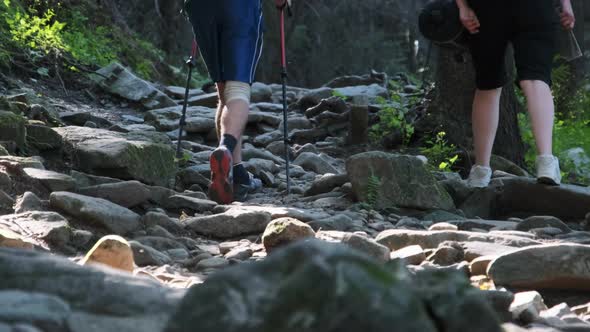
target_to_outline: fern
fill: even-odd
[[[379,198],[379,190],[381,183],[381,179],[373,174],[369,176],[367,183],[367,188],[366,203],[373,209],[374,209],[376,205]]]

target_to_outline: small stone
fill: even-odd
[[[336,231],[321,231],[316,234],[316,238],[329,242],[340,243],[344,244],[369,256],[372,257],[380,262],[384,263],[390,260],[390,250],[386,247],[367,237],[352,233]]]
[[[140,243],[136,241],[130,241],[131,249],[132,247],[135,263],[139,266],[160,266],[171,263],[171,258],[167,255],[149,246]]]
[[[151,211],[142,216],[141,223],[147,228],[155,226],[160,226],[171,232],[176,233],[182,232],[183,228],[176,222],[174,220],[164,213]]]
[[[33,243],[27,242],[23,237],[16,233],[10,230],[6,229],[0,228],[0,247],[16,248],[23,249],[33,249],[34,247]]]
[[[200,213],[210,211],[217,206],[217,203],[213,201],[188,196],[184,195],[174,195],[167,200],[165,204],[165,208],[170,209],[186,209]]]
[[[146,231],[149,236],[154,236],[167,238],[172,239],[176,238],[175,237],[175,236],[171,234],[171,233],[161,226],[157,225],[156,225],[147,229]]]
[[[167,250],[163,253],[167,255],[173,260],[176,261],[180,261],[185,260],[189,258],[189,253],[186,249],[182,248],[175,248],[177,249],[173,249]]]
[[[136,206],[148,201],[150,199],[151,195],[150,191],[143,184],[138,181],[126,181],[115,183],[103,184],[81,188],[77,192],[82,195],[105,199],[109,201],[127,208]]]
[[[42,211],[46,209],[43,203],[34,193],[30,192],[25,192],[22,196],[18,198],[15,207],[15,213],[18,214],[31,211]]]
[[[523,320],[528,323],[532,322],[538,318],[541,311],[547,310],[547,306],[546,306],[542,297],[538,292],[534,291],[529,291],[527,292],[521,292],[515,294],[514,300],[509,309],[513,315],[514,319],[518,319]]]
[[[134,266],[133,252],[128,242],[122,237],[115,235],[110,235],[102,238],[96,243],[94,247],[90,250],[82,261],[82,265],[96,264],[97,263],[109,266],[113,268],[129,272],[133,272]]]
[[[205,259],[200,261],[196,266],[197,270],[217,269],[225,267],[229,265],[229,261],[223,258],[217,257],[213,257],[211,258]]]
[[[564,223],[559,219],[555,217],[549,216],[534,216],[526,219],[518,223],[515,230],[522,231],[529,231],[533,229],[540,228],[550,227],[557,228],[561,230],[565,233],[571,232],[571,229]]]
[[[72,233],[72,245],[73,245],[78,248],[86,248],[86,247],[90,242],[94,236],[90,231],[82,230],[74,230]]]
[[[540,317],[544,318],[553,317],[563,318],[564,316],[571,315],[573,314],[572,309],[566,304],[568,303],[561,303],[559,304],[554,306],[546,310],[541,311],[540,313]]]
[[[245,247],[238,247],[231,250],[231,251],[224,255],[225,259],[230,260],[239,260],[241,261],[249,259],[253,255],[253,251],[251,248]]]
[[[36,240],[41,240],[51,246],[51,249],[64,249],[68,244],[71,238],[71,228],[65,218],[61,215],[55,212],[32,211],[19,214],[9,214],[0,216],[0,225],[4,226],[16,233],[20,234],[33,242]]]
[[[391,260],[401,259],[405,261],[406,264],[411,265],[420,265],[425,259],[426,261],[426,256],[424,250],[418,245],[413,245],[391,252],[390,257]]]
[[[446,230],[453,231],[457,231],[458,229],[459,228],[455,225],[449,223],[443,222],[439,222],[429,227],[429,230],[432,231],[442,231]]]
[[[395,228],[402,229],[411,229],[422,230],[426,230],[426,228],[424,224],[419,220],[415,218],[407,217],[403,217],[395,224]]]
[[[140,216],[134,212],[128,209],[101,198],[96,198],[65,192],[55,192],[50,195],[50,207],[61,210],[85,222],[90,222],[101,225],[111,232],[117,234],[126,234],[139,228],[140,224]]]
[[[472,276],[483,275],[487,275],[487,269],[489,265],[497,256],[480,256],[470,262],[470,272]]]
[[[236,207],[229,210],[223,213],[207,216],[186,219],[186,227],[200,234],[212,236],[219,238],[231,238],[243,235],[248,235],[263,232],[268,224],[271,220],[271,214],[264,211],[250,211]]]
[[[23,171],[29,178],[37,180],[51,192],[58,191],[70,191],[74,190],[76,186],[76,182],[71,176],[51,171],[46,170],[42,170],[34,168],[24,168]]]
[[[225,255],[235,248],[239,246],[241,243],[238,241],[231,241],[227,242],[223,242],[219,244],[219,252],[223,255]]]
[[[267,252],[270,252],[279,247],[307,238],[311,238],[315,236],[315,233],[310,226],[296,219],[287,217],[274,220],[268,224],[263,234],[262,241]]]
[[[448,266],[460,262],[464,259],[464,255],[462,247],[458,244],[443,244],[427,259],[431,261],[436,264],[443,266]]]
[[[15,200],[10,196],[4,192],[5,191],[0,190],[0,209],[10,210],[12,213],[13,205],[15,204]]]
[[[293,162],[294,165],[298,165],[302,167],[308,171],[312,171],[318,174],[325,174],[329,173],[333,174],[337,174],[339,173],[337,169],[329,163],[320,155],[308,152],[306,152],[299,155]]]
[[[0,172],[0,189],[8,191],[12,188],[12,181],[9,175],[1,171]]]

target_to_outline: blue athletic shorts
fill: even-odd
[[[186,2],[185,9],[193,28],[198,47],[211,77],[214,82],[238,81],[251,84],[254,80],[257,65],[262,52],[263,42],[263,21],[261,0],[190,0]]]

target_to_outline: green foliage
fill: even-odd
[[[333,90],[332,92],[332,96],[335,97],[337,97],[345,101],[347,100],[347,97],[343,94],[340,92],[336,90]]]
[[[370,130],[369,135],[370,139],[374,142],[378,142],[389,136],[399,133],[401,136],[402,146],[406,146],[410,143],[415,131],[413,124],[408,119],[408,115],[415,106],[421,102],[419,97],[411,95],[407,95],[403,93],[403,88],[399,82],[391,80],[390,85],[392,87],[390,101],[378,96],[377,102],[383,107],[379,113],[379,123],[375,124]]]
[[[552,72],[552,78],[553,82],[552,89],[556,111],[557,118],[562,119],[572,118],[577,119],[589,119],[587,112],[590,106],[590,95],[582,88],[574,86],[575,83],[572,81],[573,74],[570,66],[564,63],[556,67]],[[582,85],[586,85],[584,81]]]
[[[105,66],[114,61],[119,61],[129,66],[140,76],[147,79],[153,78],[157,72],[153,64],[163,62],[164,54],[150,43],[142,40],[114,25],[97,24],[99,20],[93,12],[81,4],[68,6],[52,5],[40,0],[30,1],[28,6],[23,5],[20,0],[0,0],[0,65],[9,66],[14,55],[23,55],[30,64],[44,68],[35,72],[42,76],[50,76],[45,66],[49,62],[71,72],[78,72],[78,66],[94,67]],[[54,9],[40,9],[45,7]]]
[[[71,53],[73,57],[85,65],[96,64],[100,66],[105,66],[118,58],[117,55],[120,51],[119,43],[114,43],[111,37],[111,28],[100,26],[95,29],[91,30],[87,28],[89,20],[78,11],[73,11],[71,21],[71,29],[65,30],[63,38],[67,46],[67,50]]]
[[[379,189],[379,188],[381,184],[381,179],[373,174],[368,178],[367,182],[366,195],[366,202],[363,202],[371,208],[369,209],[374,209],[378,200],[379,196],[378,197]]]
[[[424,147],[420,149],[421,153],[425,155],[428,158],[430,165],[440,171],[446,172],[450,172],[452,167],[458,159],[458,155],[456,153],[456,148],[453,144],[449,144],[446,138],[446,132],[439,132],[434,139],[427,140],[428,147]]]
[[[12,40],[18,45],[22,47],[28,47],[31,49],[40,49],[46,53],[57,52],[66,49],[62,36],[62,32],[66,24],[53,19],[56,13],[50,9],[41,16],[34,16],[22,11],[16,6],[12,7],[9,0],[4,0],[4,5],[10,9],[4,16],[5,21],[8,25],[10,35]]]

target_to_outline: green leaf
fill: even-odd
[[[36,72],[40,75],[43,76],[48,77],[49,75],[49,69],[45,67],[39,67],[41,68],[37,68]]]

